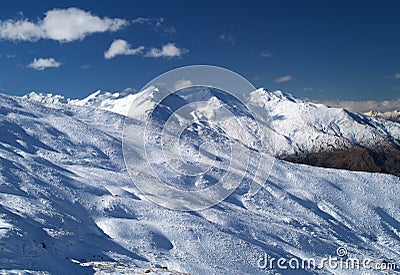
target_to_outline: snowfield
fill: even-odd
[[[149,89],[140,93],[125,95],[98,92],[82,100],[72,100],[61,97],[32,93],[24,97],[0,96],[0,273],[75,274],[109,273],[154,274],[299,274],[382,274],[376,263],[395,263],[399,272],[400,258],[400,179],[391,175],[320,168],[292,163],[275,159],[269,178],[255,195],[247,183],[243,184],[226,200],[208,209],[188,212],[169,210],[152,203],[132,183],[124,162],[122,148],[122,135],[124,119],[131,105],[137,106],[139,115],[151,109],[155,89]],[[255,148],[277,156],[315,150],[325,146],[344,146],[355,143],[365,146],[386,141],[399,147],[400,125],[377,118],[367,118],[342,110],[301,101],[279,92],[271,93],[259,88],[250,96],[249,103],[260,104],[269,109],[274,120],[274,129],[262,128],[274,135],[274,146],[270,148]],[[341,258],[372,259],[372,264],[353,270],[325,265],[298,270],[286,264],[287,269],[279,268],[276,263],[270,268],[260,268],[263,257],[303,260],[314,258],[317,264],[330,256],[337,257],[338,247],[346,250]],[[237,141],[242,146],[257,146],[251,139],[241,141],[238,134]],[[247,132],[257,139],[250,126]],[[204,117],[213,114],[205,112]],[[214,100],[211,95],[207,100]]]

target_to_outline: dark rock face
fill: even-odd
[[[306,154],[301,157],[288,157],[284,159],[294,162],[328,168],[347,169],[345,170],[359,171],[376,172],[392,174],[400,178],[400,148],[398,148],[393,145],[387,145],[383,146],[378,146],[374,148],[366,148],[359,146],[354,146],[350,148],[344,149],[325,150],[314,153],[310,153]]]

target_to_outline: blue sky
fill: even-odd
[[[376,100],[400,98],[400,1],[204,1],[144,1],[8,1],[1,4],[0,17],[0,92],[21,95],[32,91],[49,92],[76,98],[81,98],[96,90],[121,91],[128,87],[139,89],[156,76],[171,69],[186,65],[207,64],[228,68],[246,77],[257,87],[264,87],[271,90],[280,89],[300,97],[319,99]]]

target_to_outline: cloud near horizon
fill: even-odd
[[[90,34],[106,32],[109,31],[114,32],[124,27],[130,23],[127,20],[118,18],[110,18],[106,17],[102,18],[85,11],[78,8],[70,8],[66,9],[53,9],[46,12],[44,18],[36,22],[32,22],[25,18],[26,19],[15,20],[11,19],[4,21],[0,21],[0,39],[15,41],[27,41],[34,42],[43,39],[55,40],[61,42],[70,42],[83,39]]]
[[[47,68],[57,68],[61,66],[62,64],[54,59],[55,58],[34,58],[33,62],[32,62],[27,66],[35,70],[43,70]]]
[[[294,79],[293,78],[293,77],[289,75],[284,76],[280,77],[279,77],[274,80],[275,83],[282,83],[287,82]]]
[[[308,100],[310,101],[323,104],[328,106],[333,107],[343,108],[353,112],[362,113],[373,111],[379,111],[383,112],[396,110],[400,109],[400,97],[399,99],[380,101],[371,100],[361,101],[356,101],[334,100],[323,100],[319,101],[313,100]]]

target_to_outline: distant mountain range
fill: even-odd
[[[397,122],[400,122],[400,108],[399,110],[389,111],[385,112],[375,111],[364,112],[363,114],[367,116],[378,117],[385,118],[385,119]]]
[[[326,105],[331,107],[338,108],[343,108],[348,110],[352,112],[358,113],[369,116],[381,117],[390,120],[399,122],[400,102],[400,98],[397,99],[380,101],[367,100],[365,101],[328,100],[310,100],[310,101]]]

